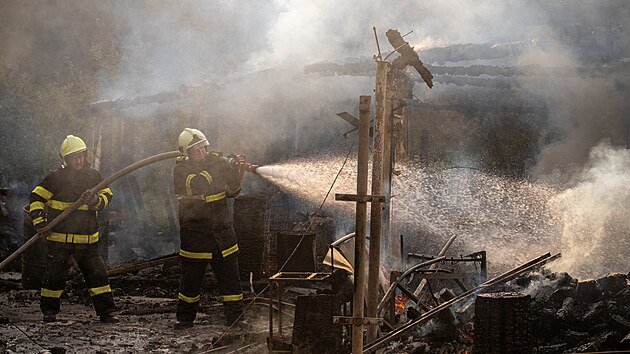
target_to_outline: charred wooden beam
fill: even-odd
[[[94,102],[89,105],[89,109],[99,109],[110,110],[123,109],[143,104],[160,103],[164,103],[180,99],[186,95],[181,92],[176,91],[174,92],[164,92],[154,95],[131,97],[122,97],[114,100],[100,101]]]
[[[352,63],[341,64],[333,63],[317,63],[304,66],[303,70],[305,74],[317,74],[321,76],[347,75],[352,76],[376,76],[376,70],[374,66],[374,62],[371,60],[365,60],[367,61]]]
[[[440,63],[477,60],[488,60],[519,56],[528,48],[533,45],[529,43],[511,43],[505,44],[486,43],[482,44],[460,44],[452,45],[447,47],[433,48],[426,49],[421,51],[423,58],[428,62]]]
[[[510,66],[490,65],[448,66],[425,64],[426,68],[434,75],[434,81],[439,81],[438,78],[451,77],[467,77],[490,76],[489,80],[507,79],[522,76],[535,77],[540,76],[564,78],[565,77],[584,77],[588,78],[599,77],[608,77],[612,75],[626,77],[630,75],[630,63],[621,62],[608,66],[571,68],[573,67],[545,67],[538,65]],[[303,71],[307,74],[318,74],[321,76],[334,76],[338,75],[359,76],[375,76],[374,63],[366,59],[366,61],[351,63],[340,64],[332,63],[318,63],[305,66]]]
[[[507,77],[514,76],[529,76],[540,75],[541,67],[536,65],[518,66],[506,66],[484,65],[456,66],[448,66],[426,65],[435,75],[450,75],[473,76],[479,76],[483,75],[492,76],[503,76]]]
[[[399,54],[401,55],[392,61],[392,68],[395,69],[401,70],[409,66],[413,66],[421,76],[429,88],[433,88],[433,76],[420,59],[417,52],[403,39],[399,31],[390,28],[386,33],[388,40]]]
[[[482,78],[463,76],[455,76],[442,75],[434,77],[434,81],[445,85],[450,84],[460,86],[472,86],[493,89],[500,89],[509,90],[515,88],[519,88],[521,85],[515,78],[507,77]],[[420,78],[414,81],[421,82]]]
[[[195,92],[216,89],[217,85],[207,85],[194,86],[196,87],[183,85],[177,90],[158,93],[159,94],[131,97],[122,97],[112,100],[106,100],[93,102],[86,106],[85,109],[94,111],[101,110],[105,110],[105,111],[128,108],[139,105],[156,103],[160,104],[183,99],[187,99]]]
[[[177,260],[179,256],[178,252],[172,254],[163,256],[148,260],[135,263],[118,266],[114,268],[108,270],[108,276],[110,277],[124,274],[138,271],[144,269],[156,266],[161,265],[167,262]]]
[[[456,111],[465,113],[482,112],[498,112],[509,113],[507,112],[522,114],[530,113],[539,114],[546,116],[547,114],[547,108],[544,106],[536,106],[514,105],[515,106],[499,105],[495,106],[487,105],[482,106],[461,104],[438,104],[419,102],[414,102],[413,107],[423,109],[439,111]]]

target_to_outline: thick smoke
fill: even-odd
[[[630,221],[627,216],[627,207],[630,203],[630,150],[612,147],[604,141],[591,150],[587,167],[577,178],[574,187],[565,190],[550,200],[550,204],[554,213],[560,217],[563,226],[561,241],[562,257],[554,266],[578,277],[601,277],[611,271],[628,272],[628,259],[630,259]]]
[[[275,124],[274,130],[286,135],[295,133],[295,121],[305,121],[322,112],[331,102],[316,95],[330,91],[329,83],[308,83],[314,90],[302,91],[290,83],[305,85],[299,74],[303,66],[320,61],[342,61],[368,57],[377,52],[372,26],[377,28],[381,52],[392,51],[383,34],[389,28],[415,32],[405,37],[416,49],[462,43],[497,43],[539,41],[547,46],[543,50],[528,54],[515,63],[542,65],[546,67],[581,67],[585,65],[620,62],[629,47],[625,25],[630,6],[622,1],[547,2],[543,1],[418,1],[357,3],[326,0],[315,3],[277,0],[272,2],[192,1],[174,3],[163,1],[86,1],[66,2],[6,1],[1,4],[2,29],[0,63],[7,68],[23,67],[31,75],[47,78],[78,66],[84,75],[95,75],[94,88],[95,100],[108,100],[177,90],[183,86],[219,85],[211,95],[232,92],[221,97],[221,117],[211,110],[209,119],[250,126],[256,122]],[[602,129],[586,137],[594,124],[598,127],[611,126],[620,131],[619,118],[610,112],[627,112],[627,107],[619,107],[624,85],[619,78],[605,77],[589,84],[590,78],[524,78],[528,89],[537,92],[548,90],[551,125],[562,138],[540,143],[545,147],[535,173],[548,174],[555,168],[586,161],[589,148],[608,133]],[[338,101],[355,100],[358,95],[373,92],[374,80],[356,79],[354,87],[334,95]],[[268,109],[260,106],[289,92],[296,98],[282,104],[276,111],[289,111],[292,116],[284,119],[269,115]],[[247,74],[271,69],[275,71],[261,81]],[[293,114],[306,101],[314,101],[312,107],[300,116]],[[572,110],[567,107],[577,102],[583,105]],[[216,107],[216,101],[209,96],[206,101]],[[591,97],[591,103],[583,101],[584,96]],[[238,114],[225,114],[231,109]]]
[[[582,242],[589,235],[610,244],[610,237],[617,234],[623,243],[627,228],[614,213],[625,205],[622,185],[603,183],[625,179],[626,170],[617,167],[626,154],[617,147],[628,145],[630,108],[627,100],[630,39],[627,22],[630,17],[629,1],[461,1],[343,2],[328,0],[313,2],[284,0],[268,1],[113,1],[63,1],[7,0],[0,3],[0,77],[24,79],[36,87],[33,98],[38,105],[22,113],[29,118],[17,124],[7,104],[15,101],[10,93],[26,91],[20,82],[9,81],[0,97],[0,117],[1,127],[0,141],[13,144],[17,131],[27,149],[55,152],[67,129],[80,129],[88,124],[78,127],[66,111],[96,101],[151,95],[190,87],[199,88],[203,95],[191,101],[208,108],[201,125],[213,139],[213,148],[246,154],[264,163],[273,163],[280,150],[290,155],[302,155],[341,144],[340,135],[351,127],[333,115],[344,110],[356,114],[358,95],[373,93],[374,77],[321,77],[304,75],[303,66],[323,61],[343,63],[370,57],[378,51],[372,28],[376,27],[382,53],[393,50],[383,35],[388,28],[414,32],[404,38],[418,49],[469,43],[531,43],[530,50],[502,65],[537,65],[537,74],[519,77],[518,82],[525,93],[541,96],[548,110],[548,121],[538,143],[541,153],[532,160],[532,175],[548,181],[574,183],[556,201],[566,226],[562,237],[568,254],[576,252],[573,245],[582,244],[591,255],[599,255],[597,246]],[[169,122],[155,121],[164,105],[153,104],[117,112],[136,126],[132,148],[173,149],[177,132],[189,123],[184,116],[193,114],[174,110]],[[434,222],[414,210],[407,220],[420,220],[426,227],[425,234],[440,233],[439,225],[458,223],[437,212]],[[477,224],[500,236],[504,232],[488,214],[488,220],[477,218]],[[579,202],[580,193],[588,192],[602,207],[589,208]],[[448,210],[462,213],[468,209],[457,206],[456,194],[447,194]],[[1,151],[0,161],[22,163],[23,159],[9,158],[8,151],[17,151],[12,147]],[[57,111],[40,99],[42,93],[63,108]],[[450,90],[450,85],[436,85],[426,96],[439,92]],[[574,262],[566,266],[581,272],[586,263]],[[478,158],[473,151],[460,159],[473,162]],[[173,131],[156,137],[149,128]],[[78,98],[67,87],[84,88]],[[53,82],[63,89],[56,91],[43,84]],[[579,215],[596,223],[578,224]],[[500,246],[513,250],[513,244],[506,239]],[[596,145],[605,138],[611,142],[609,147]],[[520,233],[528,233],[518,225],[513,226]],[[605,262],[600,255],[591,259]],[[33,139],[42,143],[33,148]],[[55,124],[48,120],[54,112]],[[607,187],[604,193],[594,187]]]
[[[547,39],[548,47],[539,47],[518,58],[521,65],[537,64],[541,71],[538,76],[526,77],[520,80],[524,88],[545,97],[548,110],[548,128],[554,137],[545,142],[541,140],[542,150],[538,158],[538,162],[533,172],[536,176],[564,181],[576,173],[580,173],[582,165],[588,160],[590,151],[601,139],[609,139],[614,146],[627,146],[629,134],[628,116],[630,109],[625,88],[620,85],[620,80],[627,83],[630,78],[627,74],[606,70],[597,71],[597,66],[589,72],[584,72],[582,65],[574,53],[553,39]],[[557,75],[559,69],[563,72],[562,76]]]

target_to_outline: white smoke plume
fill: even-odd
[[[576,277],[599,278],[610,272],[628,273],[630,265],[630,221],[627,216],[627,209],[630,204],[630,151],[626,149],[613,147],[604,141],[590,151],[588,167],[578,176],[573,187],[565,190],[552,199],[550,203],[555,213],[560,216],[563,227],[561,237],[562,258],[553,265],[554,269],[565,271]]]

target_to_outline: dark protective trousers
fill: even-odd
[[[69,270],[71,265],[70,260],[74,258],[80,269],[84,277],[88,289],[96,289],[110,286],[109,285],[106,268],[102,260],[98,255],[98,243],[81,248],[69,247],[66,245],[60,245],[55,242],[48,241],[48,247],[47,264],[42,287],[44,289],[61,292],[65,287],[66,282],[69,277]],[[111,291],[107,291],[91,297],[96,312],[98,316],[114,312],[116,308]],[[60,298],[42,296],[40,303],[41,311],[45,314],[57,314],[60,310]]]
[[[230,325],[242,314],[243,310],[242,292],[238,264],[238,258],[236,253],[224,258],[213,259],[209,261],[191,260],[184,257],[180,257],[181,261],[180,280],[180,294],[190,298],[195,298],[201,294],[201,288],[207,265],[209,262],[217,279],[220,294],[223,299],[225,320],[225,323]],[[194,321],[198,307],[199,301],[189,302],[179,299],[177,307],[177,312],[176,317],[178,321]],[[230,297],[241,296],[241,300],[236,300]]]

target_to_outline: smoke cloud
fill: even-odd
[[[630,202],[630,192],[627,187],[630,182],[630,150],[613,147],[608,142],[602,142],[590,151],[588,166],[575,180],[575,186],[563,191],[550,200],[551,207],[560,218],[562,223],[561,246],[563,257],[553,266],[577,277],[601,277],[612,271],[627,273],[627,261],[630,257],[630,222],[627,217],[627,206]]]
[[[304,75],[303,66],[319,62],[347,63],[370,59],[378,51],[372,28],[376,27],[381,52],[388,53],[392,50],[383,33],[391,27],[399,30],[416,50],[470,43],[485,44],[530,43],[526,52],[502,60],[501,65],[518,66],[534,65],[538,71],[517,77],[519,93],[510,93],[509,97],[537,96],[547,108],[546,122],[540,124],[536,156],[529,156],[530,175],[544,182],[565,183],[568,189],[553,201],[563,221],[562,241],[567,253],[565,266],[582,272],[588,264],[568,255],[586,253],[600,264],[608,264],[599,245],[627,243],[627,226],[618,212],[627,201],[622,182],[626,180],[626,149],[630,134],[630,103],[627,99],[630,76],[630,35],[627,23],[630,18],[629,1],[556,1],[492,0],[343,2],[328,0],[313,2],[284,0],[268,1],[150,1],[80,0],[60,1],[9,0],[0,2],[0,75],[6,82],[0,89],[0,142],[13,143],[17,131],[32,151],[33,140],[43,141],[38,148],[53,159],[67,128],[89,137],[88,117],[79,117],[84,125],[77,125],[67,107],[79,108],[94,102],[149,95],[195,88],[204,94],[192,98],[188,112],[175,109],[166,123],[158,103],[120,110],[121,118],[135,122],[134,144],[155,152],[174,149],[176,135],[185,125],[199,123],[212,139],[213,148],[246,154],[256,163],[272,163],[287,155],[302,155],[343,145],[341,134],[351,128],[334,114],[341,111],[358,112],[358,95],[373,93],[374,77]],[[394,202],[405,211],[407,220],[418,221],[426,234],[442,234],[441,224],[468,231],[474,227],[496,236],[494,246],[515,253],[506,231],[494,215],[470,216],[481,209],[476,182],[491,177],[471,175],[468,194],[457,194],[458,175],[426,173],[416,199],[432,207],[441,196],[431,186],[437,178],[449,191],[441,202],[460,219],[436,211],[434,220],[421,214],[421,208]],[[437,84],[431,91],[416,84],[414,94],[433,103],[458,92],[451,84]],[[496,203],[516,199],[512,213],[521,213],[529,201],[519,201],[517,186],[506,198],[499,187]],[[31,84],[33,93],[18,110],[8,105]],[[527,219],[529,223],[510,225],[520,235],[530,232],[540,220]],[[24,160],[8,155],[14,148],[0,150],[0,161],[16,166]],[[208,109],[201,123],[186,120],[200,104]],[[473,167],[480,158],[475,150],[457,158]],[[547,193],[546,187],[524,186],[534,196]],[[485,91],[488,103],[497,100],[498,90]],[[536,215],[547,214],[545,207],[535,203]],[[30,169],[31,174],[43,174],[42,168]],[[589,207],[588,201],[601,201],[601,205]],[[52,109],[49,101],[67,109]],[[156,137],[155,129],[170,131]],[[491,179],[489,185],[508,183]],[[62,88],[55,92],[47,82]],[[536,230],[536,240],[546,239]],[[474,250],[485,245],[473,242]],[[456,89],[471,90],[468,85]],[[607,145],[597,145],[606,138]]]

